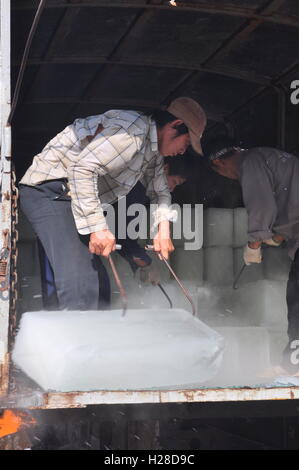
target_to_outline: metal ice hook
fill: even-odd
[[[120,292],[120,294],[122,298],[123,309],[122,316],[125,316],[127,308],[127,297],[126,292],[122,284],[113,260],[111,256],[109,253],[108,258],[114,277]],[[116,245],[116,250],[120,250],[121,249],[121,245]]]
[[[194,317],[196,313],[196,309],[194,303],[190,294],[186,288],[185,288],[180,280],[166,259],[160,252],[156,252],[153,245],[147,245],[146,244],[145,249],[150,251],[154,251],[160,260],[163,260],[169,270],[179,285],[184,294],[190,303],[192,308],[192,313]]]

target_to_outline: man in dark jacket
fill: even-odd
[[[245,264],[258,263],[262,262],[261,247],[262,243],[272,246],[279,246],[285,238],[292,261],[287,287],[288,325],[288,331],[289,341],[284,351],[282,365],[283,369],[289,373],[299,374],[299,358],[297,352],[299,344],[299,183],[299,159],[295,156],[274,148],[258,147],[247,150],[241,148],[228,137],[210,142],[207,154],[209,164],[217,173],[240,182],[242,189],[244,204],[248,213],[248,243],[245,247],[243,256]],[[279,375],[284,373],[281,367]]]

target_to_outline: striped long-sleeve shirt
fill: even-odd
[[[77,119],[49,142],[39,155],[34,157],[33,162],[21,180],[21,184],[35,186],[49,180],[64,178],[68,179],[72,204],[72,209],[77,229],[80,234],[87,234],[108,228],[103,212],[102,203],[110,204],[128,193],[140,179],[145,186],[147,193],[152,203],[158,204],[160,210],[159,219],[168,218],[167,209],[171,203],[171,199],[163,169],[163,158],[158,151],[157,131],[155,122],[149,117],[136,111],[111,110],[103,114]]]

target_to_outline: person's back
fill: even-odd
[[[261,239],[267,239],[269,235],[269,227],[272,227],[274,231],[283,235],[288,239],[290,253],[291,257],[299,246],[299,159],[295,156],[284,151],[268,147],[256,147],[242,152],[239,161],[240,180],[243,196],[245,206],[249,213],[249,225],[251,235],[256,236],[255,227]],[[264,229],[266,233],[262,233]]]
[[[142,148],[153,124],[149,117],[136,111],[114,110],[110,110],[103,114],[76,119],[73,123],[69,125],[52,139],[39,154],[35,156],[31,165],[19,183],[33,186],[52,179],[68,178],[68,169],[72,164],[80,159],[81,153],[100,130],[103,136],[120,133],[120,137],[124,142],[126,135],[134,140],[137,151]],[[138,154],[138,168],[142,168],[143,161]],[[133,143],[127,139],[129,145]],[[146,149],[143,149],[144,156]],[[103,160],[103,165],[107,162]]]

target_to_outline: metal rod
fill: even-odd
[[[40,0],[39,5],[36,12],[26,43],[25,48],[21,62],[16,84],[13,97],[12,102],[10,113],[7,120],[7,125],[11,125],[12,120],[18,100],[22,82],[30,49],[33,38],[43,11],[46,5],[46,0]]]
[[[112,259],[111,255],[109,255],[108,258],[114,277],[117,285],[120,291],[121,297],[122,297],[123,309],[122,316],[126,316],[125,315],[127,308],[127,297],[126,292],[121,282],[117,271],[113,260]]]
[[[184,293],[186,297],[189,301],[192,307],[192,313],[194,317],[196,313],[196,311],[195,306],[191,297],[191,296],[187,290],[183,285],[171,267],[166,259],[161,253],[157,253],[158,257],[159,255],[163,258],[162,259],[167,266],[170,271],[178,283],[181,289]]]
[[[233,285],[233,289],[237,289],[237,287],[238,289],[237,284],[246,266],[246,264],[244,263],[238,274],[235,279]]]
[[[173,308],[173,305],[171,300],[169,296],[166,292],[164,288],[162,287],[161,283],[157,283],[157,285],[163,293],[167,299],[170,305],[170,308]]]
[[[196,309],[190,294],[186,288],[183,285],[164,256],[160,252],[156,252],[153,245],[146,245],[145,249],[149,250],[150,251],[154,251],[160,260],[163,260],[166,265],[173,276],[176,280],[186,297],[189,301],[192,307],[192,313],[194,317],[196,313]]]

